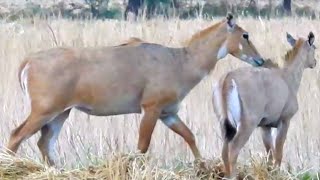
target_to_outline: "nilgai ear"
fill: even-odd
[[[226,18],[227,20],[228,28],[232,28],[233,29],[235,25],[235,21],[233,15],[230,13],[228,13]]]
[[[293,47],[295,46],[296,40],[288,33],[286,33],[288,43]]]
[[[310,32],[308,36],[308,42],[310,46],[312,46],[315,40],[315,36],[314,36],[313,32]]]

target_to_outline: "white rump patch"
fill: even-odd
[[[227,100],[228,114],[228,118],[230,122],[235,127],[237,127],[239,125],[241,116],[241,107],[238,90],[236,82],[232,78],[232,89],[230,90],[229,91],[227,95]]]
[[[223,116],[222,107],[223,109],[222,104],[222,98],[221,89],[219,85],[220,84],[218,80],[213,86],[213,97],[212,102],[213,100],[213,105],[215,113],[218,117],[219,121],[222,117],[220,116]]]
[[[219,49],[217,54],[217,58],[218,60],[223,58],[228,55],[227,42],[226,40]]]
[[[21,72],[20,77],[21,81],[21,85],[23,90],[25,93],[27,97],[28,101],[30,101],[30,95],[28,89],[28,73],[30,65],[27,63]]]

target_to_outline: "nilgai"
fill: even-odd
[[[250,67],[240,68],[230,72],[223,76],[214,88],[213,95],[213,100],[214,110],[221,125],[222,134],[224,137],[222,156],[226,172],[226,176],[234,176],[238,154],[249,138],[255,128],[261,127],[263,143],[269,155],[269,159],[274,159],[275,166],[280,166],[282,158],[283,148],[291,118],[297,112],[298,108],[297,94],[304,69],[309,68],[313,68],[316,66],[315,53],[315,46],[313,45],[315,38],[311,31],[307,39],[300,38],[296,41],[289,33],[286,38],[293,48],[286,53],[285,58],[285,65],[281,68],[258,68]],[[275,138],[275,147],[273,143],[274,139],[271,133],[271,128],[277,128],[277,134]]]
[[[170,48],[159,44],[143,43],[138,43],[134,45],[122,46],[85,48],[55,48],[35,53],[25,58],[20,67],[19,74],[20,83],[31,103],[31,112],[25,121],[12,132],[7,148],[15,154],[21,142],[40,130],[41,134],[38,144],[43,157],[51,166],[55,162],[51,152],[62,127],[72,108],[82,111],[91,115],[104,116],[144,112],[139,128],[138,149],[141,153],[145,153],[148,149],[153,131],[158,119],[176,133],[183,137],[190,147],[196,159],[201,159],[200,153],[196,145],[194,135],[177,114],[179,104],[190,91],[194,87],[214,68],[217,61],[230,54],[257,67],[265,63],[249,38],[249,33],[236,24],[230,13],[225,19],[195,34],[190,40],[186,47],[178,48]]]

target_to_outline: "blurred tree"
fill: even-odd
[[[109,0],[85,0],[85,3],[89,5],[90,7],[91,12],[93,17],[96,17],[94,18],[98,17],[99,13],[99,8],[102,4],[106,3],[104,4],[108,4]]]
[[[129,12],[131,12],[135,14],[135,16],[138,16],[139,12],[139,8],[140,10],[144,5],[146,8],[146,16],[147,18],[151,18],[153,15],[157,14],[157,10],[164,8],[161,10],[164,10],[170,7],[178,8],[179,6],[178,0],[128,0],[128,4],[124,13],[124,18],[127,19],[127,16]]]
[[[125,10],[124,15],[125,20],[127,20],[128,13],[130,12],[134,13],[134,14],[137,18],[139,11],[139,10],[142,6],[144,2],[144,0],[129,0],[128,3],[128,4]]]
[[[285,14],[290,15],[291,15],[291,0],[283,0],[283,7]]]

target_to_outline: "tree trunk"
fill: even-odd
[[[127,16],[129,12],[130,12],[134,13],[137,18],[139,10],[144,2],[143,0],[129,0],[128,3],[128,4],[125,10],[124,15],[125,20],[127,20]]]
[[[179,8],[179,4],[178,0],[172,0],[172,4],[174,8],[178,9]]]
[[[285,14],[290,15],[291,15],[291,0],[283,0],[283,7]]]
[[[90,6],[91,12],[93,17],[96,18],[98,17],[99,12],[96,6],[92,4]]]

